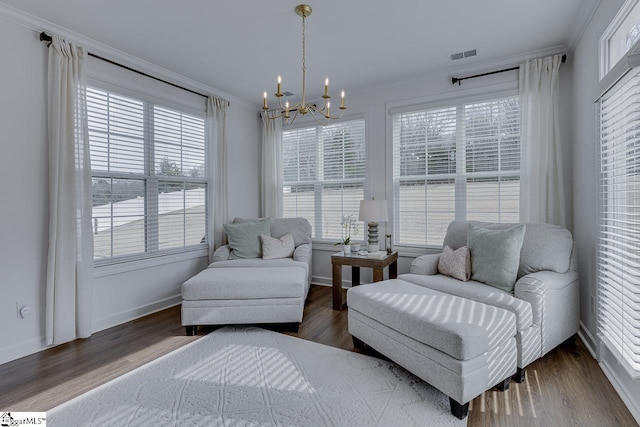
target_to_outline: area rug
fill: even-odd
[[[391,362],[253,327],[225,327],[47,412],[47,425],[53,426],[365,426],[466,426],[466,420],[459,420],[450,414],[448,398],[442,393]]]

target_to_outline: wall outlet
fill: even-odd
[[[591,305],[591,310],[594,315],[596,312],[596,305],[595,298],[592,294],[590,297]]]

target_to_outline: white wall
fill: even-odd
[[[605,348],[598,349],[597,337],[597,319],[592,300],[597,297],[596,278],[598,232],[598,176],[599,172],[598,153],[599,148],[598,127],[598,107],[593,101],[596,94],[596,86],[599,80],[599,39],[624,2],[623,0],[611,0],[601,3],[576,48],[573,57],[572,83],[573,89],[571,96],[573,109],[572,124],[574,137],[573,154],[575,167],[573,173],[574,237],[577,243],[580,280],[581,286],[581,323],[583,340],[599,355],[598,359],[604,371],[627,405],[636,419],[640,423],[640,381],[633,381]]]
[[[474,70],[465,70],[459,73],[450,73],[430,76],[425,78],[379,88],[360,93],[348,93],[348,111],[356,111],[367,115],[367,136],[368,188],[364,189],[367,196],[373,196],[377,199],[387,199],[391,210],[392,192],[392,147],[389,108],[393,106],[420,104],[475,95],[483,93],[490,93],[507,89],[518,90],[518,72],[514,71],[463,81],[461,85],[451,85],[451,75],[462,76],[475,74]],[[570,113],[571,91],[570,77],[572,69],[568,63],[561,66],[561,122],[567,125],[562,126],[564,162],[568,215],[572,216],[571,201],[571,170],[572,166]],[[331,284],[331,254],[337,252],[336,248],[326,245],[315,245],[313,256],[313,283]],[[401,250],[398,269],[399,275],[408,271],[412,260],[422,252],[414,250]],[[524,55],[520,57],[511,58],[511,63],[484,64],[482,71],[508,68],[523,61]],[[370,269],[363,269],[361,273],[361,282],[368,282],[373,279]],[[350,286],[350,269],[344,267],[343,276],[343,286]],[[380,235],[393,232],[392,227],[388,224],[380,224]],[[541,53],[532,57],[545,55]]]
[[[48,182],[46,130],[46,89],[47,47],[38,40],[38,33],[0,16],[0,53],[3,57],[0,75],[0,159],[4,160],[0,172],[2,187],[0,198],[0,342],[4,343],[0,356],[1,363],[44,349],[44,302],[48,239]],[[136,266],[146,268],[117,272],[115,268],[98,269],[94,284],[93,329],[98,330],[124,322],[179,302],[180,286],[182,282],[206,266],[207,258],[163,257],[160,263],[144,262]],[[253,108],[232,100],[227,116],[229,179],[231,183],[229,206],[231,216],[258,216],[259,127],[257,112]],[[34,309],[28,319],[17,319],[16,303],[29,305]]]
[[[44,325],[44,285],[46,270],[48,219],[46,121],[46,75],[47,59],[46,50],[37,39],[37,34],[0,19],[0,53],[3,57],[0,75],[0,156],[2,162],[0,169],[0,181],[2,185],[0,200],[0,341],[5,344],[0,356],[0,363],[24,355],[24,350],[34,351],[40,348]],[[31,317],[25,320],[17,320],[16,302],[28,304],[34,309]]]

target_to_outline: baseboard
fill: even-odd
[[[35,338],[12,345],[7,347],[3,347],[0,353],[0,365],[41,351],[50,347],[45,344],[45,337],[38,337],[40,338]]]
[[[170,297],[147,304],[104,317],[99,319],[95,319],[92,323],[92,331],[93,333],[107,329],[145,316],[168,308],[180,304],[182,300],[181,295],[176,295],[171,297]]]
[[[593,358],[597,360],[597,352],[595,351],[597,347],[595,338],[593,336],[583,323],[580,320],[578,335],[581,340]]]
[[[637,397],[634,397],[634,393],[631,393],[617,375],[616,370],[604,359],[599,365],[610,382],[638,424],[640,424],[640,407],[638,406]]]
[[[319,276],[312,276],[312,278],[311,283],[324,286],[332,286],[332,279],[331,277]],[[343,279],[342,283],[342,287],[345,288],[350,288],[351,286],[351,281],[349,280],[345,280]]]

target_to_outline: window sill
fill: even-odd
[[[131,271],[140,270],[173,263],[208,257],[208,248],[199,248],[191,250],[175,253],[150,255],[144,258],[140,258],[133,260],[126,260],[116,261],[108,264],[98,265],[94,267],[94,278],[102,277],[119,274]]]

